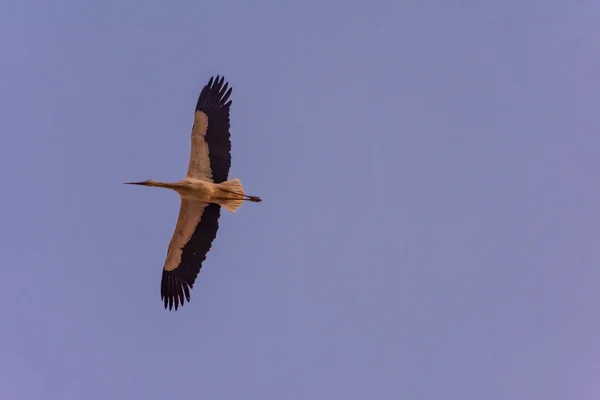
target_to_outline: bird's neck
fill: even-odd
[[[148,181],[148,186],[155,187],[165,188],[169,189],[176,190],[181,187],[180,182],[166,182],[150,181],[149,183]]]

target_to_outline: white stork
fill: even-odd
[[[230,126],[229,116],[231,103],[229,99],[232,89],[227,90],[228,83],[224,83],[224,77],[211,78],[201,91],[196,105],[191,136],[191,152],[186,179],[172,183],[164,183],[151,180],[140,182],[126,182],[130,184],[167,188],[174,190],[182,197],[178,220],[168,250],[162,273],[161,294],[165,309],[184,305],[184,297],[190,302],[190,292],[218,230],[218,222],[221,206],[234,213],[244,201],[261,202],[259,197],[246,195],[238,178],[228,180],[231,159]]]

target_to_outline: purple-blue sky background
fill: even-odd
[[[600,142],[600,4],[593,1],[299,1],[24,1],[0,1],[0,131],[2,290],[0,349],[0,398],[8,400],[53,399],[358,399],[597,400],[600,395],[600,192],[598,185]],[[176,313],[164,311],[159,294],[161,269],[180,205],[175,192],[126,186],[121,182],[146,179],[177,180],[186,175],[193,110],[200,87],[215,74],[224,74],[233,86],[231,177],[240,177],[248,193],[263,196],[262,204],[245,204],[236,215],[223,213],[221,228],[192,293],[192,301]]]

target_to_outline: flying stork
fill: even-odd
[[[244,201],[260,202],[262,198],[246,195],[238,178],[227,180],[231,162],[230,121],[229,117],[231,100],[228,101],[232,91],[222,77],[211,78],[201,91],[196,105],[191,136],[191,153],[186,178],[177,182],[166,183],[149,180],[141,182],[125,182],[131,184],[172,189],[180,195],[181,203],[178,220],[169,245],[162,272],[161,295],[165,308],[171,310],[174,304],[175,310],[184,305],[184,298],[190,302],[190,292],[218,230],[221,206],[234,214]]]

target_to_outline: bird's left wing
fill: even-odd
[[[202,179],[217,183],[227,181],[231,163],[230,118],[231,97],[232,90],[224,80],[224,76],[215,78],[211,77],[200,93],[195,109],[194,120],[191,137],[191,151],[187,175],[188,177]]]
[[[179,305],[184,305],[184,296],[189,303],[190,299],[190,292],[197,277],[218,230],[218,221],[220,214],[220,206],[182,198],[178,220],[171,240],[168,249],[167,255],[163,269],[161,285],[161,294],[165,307],[171,309],[174,304],[176,311]]]

